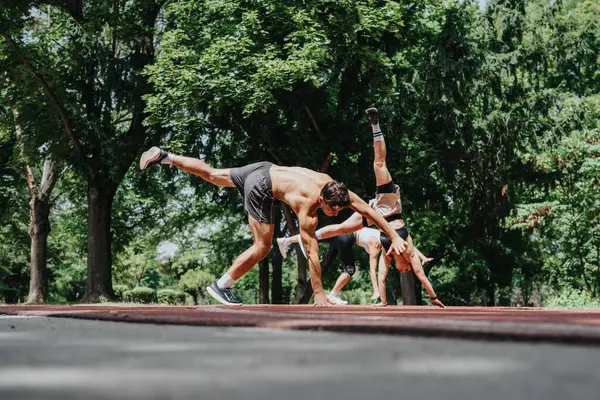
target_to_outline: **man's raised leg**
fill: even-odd
[[[157,147],[152,147],[141,155],[140,162],[140,170],[143,170],[151,166],[159,163],[164,164],[170,164],[186,172],[199,176],[204,180],[215,185],[229,187],[235,187],[230,175],[230,169],[217,169],[210,166],[202,160],[195,158],[171,154]]]
[[[268,255],[272,245],[272,239],[274,232],[274,225],[261,222],[248,215],[248,219],[254,241],[253,245],[237,257],[233,264],[225,274],[219,279],[214,281],[211,285],[206,288],[208,293],[216,300],[223,304],[230,305],[242,305],[241,300],[234,295],[231,290],[233,283],[243,276],[261,260]]]

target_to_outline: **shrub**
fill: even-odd
[[[213,275],[206,271],[199,269],[189,270],[181,276],[179,283],[179,288],[183,291],[189,294],[193,297],[194,304],[198,304],[198,300],[203,297],[203,293],[204,287],[208,286],[212,283],[215,278]]]
[[[115,300],[119,302],[125,301],[124,300],[124,293],[129,290],[128,286],[124,285],[113,285],[113,291],[115,296]]]
[[[149,304],[153,302],[155,294],[153,289],[146,287],[137,287],[130,290],[124,291],[123,297],[126,302]]]
[[[186,303],[186,293],[170,289],[162,289],[157,291],[157,297],[159,304],[178,305],[182,305]]]
[[[596,308],[600,307],[599,299],[593,299],[587,292],[578,290],[569,290],[565,289],[554,295],[549,297],[545,303],[545,306],[549,308]]]
[[[76,302],[80,300],[85,292],[86,287],[87,267],[86,262],[75,262],[71,263],[61,263],[48,270],[52,276],[49,280],[48,296],[48,300],[52,302],[63,303],[67,303]]]
[[[355,289],[347,290],[342,290],[338,296],[339,297],[349,302],[347,304],[352,304],[363,305],[372,303],[370,297],[372,293],[370,291],[368,292],[359,288]]]

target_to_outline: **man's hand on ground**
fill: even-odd
[[[317,307],[329,307],[335,305],[334,301],[328,298],[324,291],[320,291],[322,292],[315,293],[314,296],[314,306]]]
[[[446,308],[446,306],[438,299],[434,300],[433,299],[432,304],[433,304],[441,308]]]

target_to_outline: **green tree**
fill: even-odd
[[[30,278],[28,303],[44,303],[46,299],[47,279],[47,238],[50,231],[50,222],[51,194],[59,175],[58,166],[51,156],[54,144],[43,139],[47,132],[59,132],[58,120],[41,94],[29,87],[21,87],[15,83],[23,79],[22,73],[7,56],[7,49],[0,46],[0,62],[4,71],[0,87],[2,98],[2,111],[4,115],[4,122],[15,137],[17,151],[12,159],[13,164],[24,171],[23,184],[27,186],[29,194],[29,209],[30,263],[29,274]],[[35,166],[44,165],[40,169]]]
[[[595,297],[598,293],[598,267],[600,260],[598,249],[600,241],[600,191],[597,186],[600,181],[600,134],[597,121],[598,115],[598,95],[577,104],[572,104],[565,116],[569,121],[573,119],[571,110],[582,108],[592,124],[592,129],[574,131],[566,135],[554,146],[538,154],[532,156],[532,161],[540,171],[550,177],[547,189],[543,191],[533,187],[523,199],[531,202],[519,204],[516,214],[508,221],[511,228],[524,230],[540,242],[540,257],[550,285],[555,289],[572,289],[583,290],[590,296]]]
[[[273,2],[213,1],[189,0],[168,4],[166,28],[157,62],[146,69],[156,90],[148,97],[149,123],[172,129],[171,139],[188,152],[205,154],[207,162],[220,166],[231,166],[264,159],[285,165],[301,165],[324,171],[343,181],[360,194],[372,192],[374,184],[358,171],[371,171],[370,140],[363,112],[372,102],[394,95],[396,77],[391,74],[392,58],[405,47],[417,47],[428,27],[426,15],[438,7],[435,3],[348,1]],[[299,256],[296,301],[305,303],[310,297],[305,260]],[[295,222],[291,213],[285,213],[287,230],[295,234]]]
[[[12,119],[12,112],[1,106],[0,119],[0,234],[3,239],[0,243],[0,301],[11,303],[23,302],[26,294],[27,282],[27,266],[29,243],[27,232],[28,216],[27,209],[27,192],[23,170],[17,167],[13,162],[18,156],[19,152]]]
[[[85,2],[79,0],[59,2],[49,1],[8,1],[0,15],[0,29],[4,41],[1,45],[9,51],[10,60],[19,61],[28,74],[21,74],[24,78],[15,83],[31,87],[32,80],[42,90],[62,124],[64,135],[52,139],[62,144],[63,151],[56,155],[73,167],[85,179],[88,204],[88,240],[87,257],[88,273],[84,301],[94,302],[112,296],[111,281],[111,219],[114,197],[120,183],[141,149],[158,139],[160,131],[144,128],[143,121],[145,117],[143,96],[150,92],[151,88],[141,71],[154,60],[155,26],[162,2],[155,1],[111,1]]]

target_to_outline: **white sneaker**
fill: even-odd
[[[347,305],[348,303],[348,301],[343,300],[333,295],[329,294],[326,296],[337,305]]]
[[[375,307],[386,307],[387,305],[387,303],[384,303],[380,301],[375,303],[374,303],[370,306]]]
[[[288,250],[291,245],[291,244],[288,239],[288,238],[283,237],[285,238],[277,238],[276,240],[281,254],[284,259],[287,258],[287,254]]]

